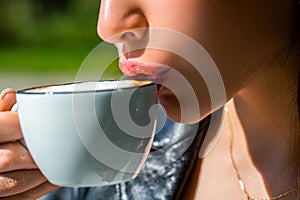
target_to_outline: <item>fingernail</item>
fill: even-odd
[[[14,94],[16,92],[12,89],[10,88],[6,88],[8,89],[5,89],[1,92],[0,97],[1,95],[0,100],[2,101],[3,100],[11,94]]]

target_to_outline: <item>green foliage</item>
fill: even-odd
[[[11,0],[0,2],[0,16],[5,21],[0,27],[0,71],[11,71],[18,70],[38,72],[55,71],[63,71],[76,72],[85,58],[94,47],[98,45],[101,41],[97,34],[97,24],[99,1],[91,0],[92,1],[70,0],[63,10],[60,5],[55,6],[54,2],[58,5],[60,1],[52,1],[53,6],[43,7],[40,0]],[[117,62],[114,62],[108,70],[109,73],[116,74],[120,73],[118,69]]]

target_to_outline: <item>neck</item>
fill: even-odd
[[[279,67],[275,67],[272,69],[263,69],[261,73],[245,88],[236,95],[235,100],[235,104],[237,112],[243,126],[247,133],[247,138],[249,142],[249,147],[254,152],[252,153],[261,155],[261,151],[263,148],[265,153],[274,153],[277,155],[284,152],[289,155],[291,151],[292,138],[291,136],[294,132],[298,121],[297,118],[298,114],[297,105],[297,89],[296,78],[294,77],[283,69]],[[271,152],[266,152],[267,148]],[[255,152],[256,149],[260,152]]]
[[[229,113],[231,112],[232,121],[240,122],[233,124],[234,128],[233,132],[234,136],[235,152],[245,152],[244,156],[248,156],[251,161],[251,163],[262,176],[263,181],[267,183],[267,188],[275,188],[273,192],[279,192],[275,187],[288,189],[293,186],[297,185],[297,167],[291,158],[292,135],[296,130],[295,126],[299,126],[299,121],[297,105],[297,84],[298,74],[289,72],[288,69],[274,65],[271,67],[264,67],[234,98],[234,102],[229,103]],[[238,155],[241,157],[244,155]]]

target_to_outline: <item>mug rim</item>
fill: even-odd
[[[30,95],[40,95],[51,94],[68,94],[96,92],[113,91],[117,91],[130,89],[143,87],[147,87],[155,84],[154,82],[146,80],[144,81],[127,79],[121,80],[111,80],[107,79],[109,80],[88,81],[83,81],[62,83],[45,85],[36,86],[27,88],[21,89],[17,91],[17,94]],[[130,81],[141,82],[145,82],[145,84],[133,86],[130,86],[122,88],[116,88],[118,89],[113,88],[97,90],[75,91],[57,91],[31,92],[28,90],[42,89],[48,87],[63,86],[80,84],[81,83],[90,83],[109,82],[121,82],[123,81]]]

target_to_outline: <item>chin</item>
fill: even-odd
[[[201,119],[200,115],[198,112],[196,113],[192,110],[190,105],[186,105],[180,106],[179,102],[175,96],[169,95],[159,95],[158,98],[159,102],[163,108],[163,109],[165,113],[168,117],[169,118],[175,122],[179,123],[190,124],[194,124],[200,121]],[[184,115],[182,114],[185,113]]]
[[[181,122],[181,113],[180,106],[176,98],[171,96],[158,96],[159,102],[162,106],[166,115],[172,120],[176,122]]]

